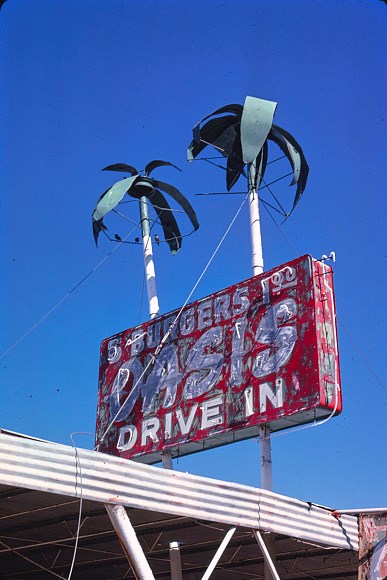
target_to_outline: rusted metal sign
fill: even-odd
[[[260,425],[268,423],[273,431],[313,421],[341,411],[341,398],[332,272],[331,267],[307,255],[282,266],[206,297],[185,307],[105,339],[101,345],[96,441],[99,450],[128,458],[137,458],[146,463],[158,462],[163,450],[172,450],[174,455],[182,455],[256,436]]]
[[[387,576],[387,513],[381,513],[377,514],[364,514],[359,517],[359,569],[358,580],[384,580]]]

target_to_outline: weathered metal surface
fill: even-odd
[[[161,452],[166,449],[181,455],[255,436],[261,424],[268,424],[273,431],[324,417],[342,410],[332,276],[331,267],[305,256],[282,266],[216,293],[176,311],[105,339],[101,346],[96,442],[99,450],[149,463],[161,460]]]
[[[165,239],[169,246],[172,253],[176,253],[181,248],[182,237],[171,207],[160,189],[171,196],[184,210],[195,230],[200,227],[194,210],[189,202],[178,189],[167,183],[150,178],[149,175],[155,168],[163,166],[171,166],[181,171],[178,167],[169,162],[160,160],[153,160],[145,166],[145,175],[141,175],[133,166],[121,163],[106,166],[103,170],[123,172],[132,174],[128,178],[118,181],[101,195],[92,214],[92,221],[93,233],[96,244],[101,230],[106,232],[107,228],[102,219],[121,202],[126,193],[135,199],[148,198],[157,214],[164,233]],[[115,239],[121,242],[121,237],[116,235]]]
[[[359,528],[359,580],[384,580],[387,576],[387,512],[378,514],[368,514],[360,515]]]
[[[260,180],[264,178],[266,166],[268,147],[268,141],[274,141],[280,148],[292,166],[293,172],[293,178],[291,185],[298,184],[292,208],[287,214],[287,218],[297,204],[305,188],[309,172],[309,168],[304,154],[299,144],[290,133],[278,126],[273,124],[273,118],[277,103],[247,96],[244,105],[231,104],[220,108],[202,119],[193,129],[193,139],[188,148],[188,161],[194,160],[207,146],[213,146],[217,152],[227,158],[226,177],[226,183],[228,192],[235,185],[241,175],[245,175],[245,164],[251,165],[255,170],[254,180],[251,182],[251,174],[249,170],[249,184],[258,189]]]
[[[0,484],[79,498],[105,504],[120,504],[130,507],[225,524],[266,531],[338,548],[358,550],[358,529],[356,517],[344,515],[337,519],[330,510],[271,492],[239,484],[211,479],[145,465],[101,453],[0,434]]]
[[[274,114],[278,103],[247,96],[245,100],[241,121],[241,140],[243,161],[246,163],[251,163],[256,159],[264,144],[272,127]]]

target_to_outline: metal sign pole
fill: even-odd
[[[144,258],[145,273],[147,288],[149,307],[149,314],[151,319],[155,318],[159,312],[159,306],[156,288],[155,274],[155,270],[153,258],[152,240],[151,240],[147,202],[147,198],[143,196],[139,199],[141,223]]]
[[[250,219],[252,254],[252,264],[253,276],[258,275],[263,273],[263,258],[260,219],[258,198],[258,194],[255,188],[255,183],[256,169],[254,164],[249,164],[249,197]],[[260,427],[259,435],[260,447],[260,484],[261,488],[272,491],[272,467],[271,452],[270,429],[266,427]]]
[[[150,319],[153,319],[159,315],[159,305],[156,287],[155,267],[154,266],[152,242],[150,232],[147,198],[144,196],[139,199],[140,207],[140,211],[142,235],[144,257],[145,273],[147,288],[149,308],[149,313]],[[162,463],[164,468],[169,469],[173,469],[172,454],[166,451],[162,453]]]
[[[260,221],[258,193],[255,187],[256,167],[252,162],[248,168],[250,223],[252,254],[252,267],[253,275],[255,276],[263,273],[263,258],[262,243]],[[272,491],[272,466],[271,449],[270,428],[262,425],[259,430],[260,466],[260,488]],[[275,560],[274,541],[268,534],[265,540],[267,548]],[[265,580],[272,580],[274,577],[265,557],[264,574]]]

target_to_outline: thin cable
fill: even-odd
[[[349,332],[345,326],[342,319],[337,316],[338,321],[341,326],[347,335],[355,349],[363,360],[363,361],[371,372],[383,390],[387,392],[387,387],[383,383],[363,352],[357,344],[355,340]]]
[[[155,361],[158,355],[171,334],[185,307],[189,301],[208,269],[228,234],[240,213],[249,195],[247,194],[238,209],[214,251],[203,270],[176,316],[174,320],[170,325],[169,329],[162,338],[153,355],[148,362],[140,376],[130,391],[133,392],[138,386],[150,367]],[[122,409],[131,394],[128,394],[121,405],[119,409],[103,433],[99,441],[98,445],[95,446],[94,450],[98,450]]]
[[[271,204],[262,198],[262,196],[260,196],[259,200],[265,205],[278,213],[282,216],[284,216],[284,214],[279,210]]]
[[[266,184],[266,183],[262,176],[262,181],[265,185],[265,188],[267,188],[269,192],[272,196],[273,198],[276,202],[283,212],[285,216],[287,215],[285,210],[282,205],[277,198],[270,188],[269,186],[282,178],[280,178],[274,181],[269,184]],[[287,175],[283,176],[283,178],[287,177],[293,173],[288,173]]]
[[[78,450],[73,438],[74,435],[83,434],[94,435],[89,432],[74,432],[69,435],[75,451],[76,471],[77,474],[77,467],[79,467],[80,483],[80,499],[78,519],[77,526],[75,543],[73,552],[73,556],[69,573],[67,580],[70,580],[73,572],[76,557],[77,553],[80,534],[83,502],[83,485],[81,464],[79,459]],[[76,489],[74,493],[77,493]]]
[[[119,245],[117,245],[99,262],[93,267],[88,274],[87,274],[64,296],[43,316],[27,331],[18,339],[5,351],[0,355],[0,360],[3,358],[19,344],[23,340],[30,334],[60,306],[67,300],[76,289],[80,286],[119,248]],[[124,241],[131,235],[134,230],[134,227],[126,236],[123,241]]]
[[[218,192],[198,193],[194,194],[197,196],[201,196],[220,195],[246,194],[246,192],[244,191],[231,191],[227,192]],[[259,191],[260,191],[281,180],[294,174],[291,172],[287,174],[286,174],[281,177],[276,179],[269,183],[261,186],[259,187]],[[283,210],[280,214],[285,216],[287,215],[284,209]]]
[[[277,223],[266,205],[270,205],[268,204],[263,203],[265,209],[273,222],[276,226],[278,230],[292,251],[295,257],[297,254],[297,252],[295,248],[283,231],[280,227],[278,223]]]
[[[141,225],[137,222],[136,222],[124,214],[115,209],[112,209],[112,212],[118,215],[128,221],[133,225],[135,225],[135,228],[134,227],[133,232],[136,227],[137,228],[141,230]]]

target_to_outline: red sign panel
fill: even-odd
[[[307,255],[270,271],[218,292],[173,312],[105,339],[101,345],[96,441],[99,450],[128,458],[137,458],[146,463],[158,462],[162,450],[171,450],[174,455],[182,455],[256,436],[260,425],[268,424],[273,431],[313,421],[341,411],[341,398],[332,272],[331,267]]]

